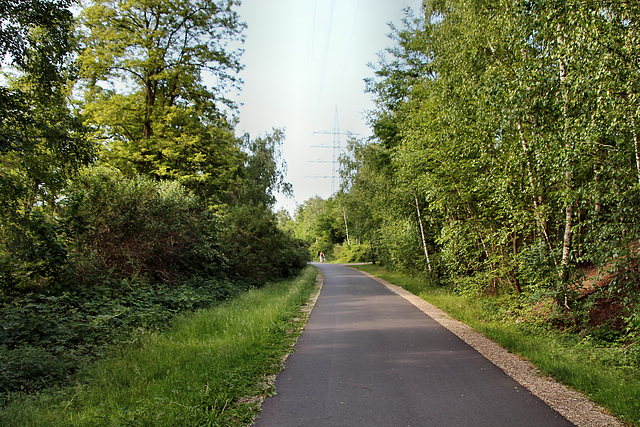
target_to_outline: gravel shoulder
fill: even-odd
[[[445,312],[400,287],[383,280],[363,271],[357,270],[361,273],[379,282],[395,293],[402,297],[467,343],[504,372],[554,409],[571,422],[578,426],[625,426],[618,419],[606,413],[605,409],[591,401],[583,395],[557,382],[551,378],[542,376],[538,369],[528,361],[508,351],[465,324],[452,318]]]

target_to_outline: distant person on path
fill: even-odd
[[[325,256],[323,252],[321,250],[320,255],[320,262],[323,263],[325,262]]]

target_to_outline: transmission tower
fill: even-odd
[[[335,194],[338,169],[339,157],[342,150],[340,136],[343,135],[353,135],[349,132],[341,132],[339,126],[337,104],[335,108],[334,128],[331,132],[327,130],[314,132],[314,134],[324,134],[333,135],[333,140],[332,145],[313,146],[316,148],[332,148],[332,157],[331,164],[332,162],[331,184],[331,195]],[[319,163],[323,161],[315,161]]]

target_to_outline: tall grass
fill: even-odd
[[[529,360],[544,374],[588,396],[627,424],[640,426],[640,368],[636,359],[626,361],[624,346],[614,347],[602,345],[586,337],[555,330],[551,327],[543,328],[532,328],[526,325],[496,319],[494,314],[482,300],[456,295],[441,287],[430,286],[423,278],[412,277],[399,273],[387,271],[376,265],[365,265],[355,267],[366,271],[389,282],[402,287],[450,314],[454,318],[463,322],[510,351]]]
[[[280,370],[282,357],[289,352],[304,322],[299,309],[307,300],[314,286],[317,270],[308,266],[298,278],[271,284],[243,294],[234,300],[212,309],[203,310],[179,319],[166,332],[150,334],[138,344],[121,348],[116,356],[101,361],[84,370],[76,387],[32,396],[15,398],[0,411],[0,426],[121,426],[128,425],[171,426],[221,426],[248,425],[257,412],[260,397],[274,392],[264,379]]]

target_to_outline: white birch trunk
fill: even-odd
[[[343,206],[343,216],[344,220],[345,228],[347,243],[350,247],[350,243],[349,234],[347,221],[346,212],[345,208]]]
[[[563,279],[565,276],[571,250],[572,241],[573,211],[573,203],[569,194],[572,186],[573,175],[572,170],[572,155],[573,145],[568,135],[567,128],[567,117],[568,113],[567,108],[567,95],[565,86],[567,77],[566,74],[565,64],[561,58],[559,64],[560,81],[563,92],[564,103],[563,108],[565,148],[566,153],[565,190],[565,226],[563,238],[563,245],[561,263],[561,275]],[[558,37],[558,43],[560,46],[564,44],[564,40],[562,35],[560,26],[557,27],[560,34]]]
[[[432,269],[430,261],[430,258],[427,246],[426,241],[423,224],[421,217],[421,213],[417,196],[417,193],[414,187],[413,191],[419,224],[420,228],[423,247],[425,255],[427,262],[428,269],[431,273]]]

